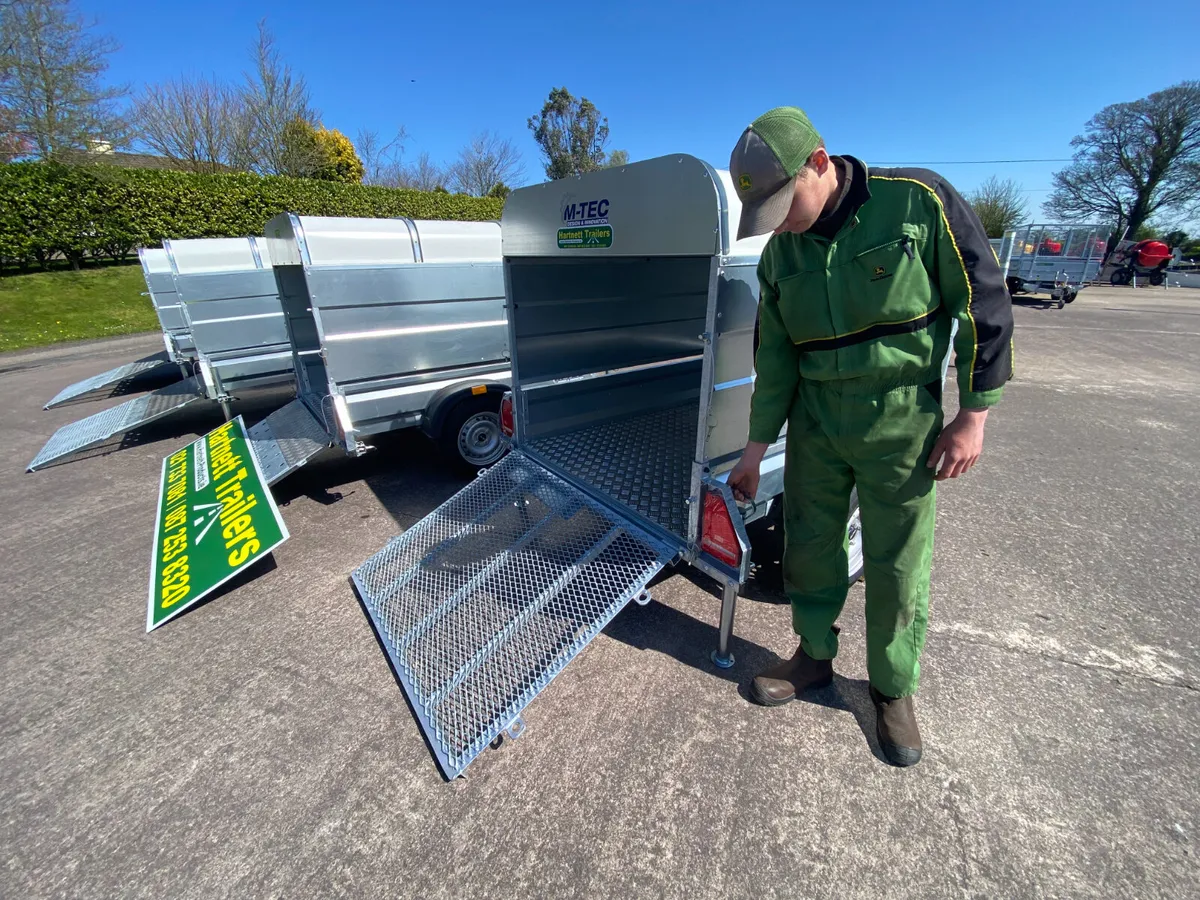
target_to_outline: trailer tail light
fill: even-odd
[[[733,568],[739,568],[742,560],[742,549],[727,505],[720,493],[713,491],[705,491],[702,513],[701,550],[721,562]]]
[[[500,408],[500,426],[502,431],[505,436],[510,438],[514,436],[515,429],[514,418],[513,397],[511,392],[505,392],[502,398]]]

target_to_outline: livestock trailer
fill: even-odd
[[[446,778],[455,777],[495,738],[520,732],[522,710],[629,601],[646,601],[649,581],[668,564],[686,561],[723,585],[716,664],[728,668],[737,589],[748,575],[750,556],[744,522],[765,512],[782,487],[784,441],[772,445],[765,459],[759,496],[740,509],[724,482],[747,442],[758,290],[756,266],[767,237],[734,241],[740,206],[728,175],[691,156],[674,155],[516,190],[507,199],[501,224],[512,367],[513,446],[508,456],[352,572],[352,581]]]
[[[286,385],[292,380],[291,355],[273,275],[261,238],[166,240],[163,251],[142,251],[142,259],[168,348],[198,372],[179,381],[59,428],[29,465],[30,472],[162,418],[204,399],[219,403],[228,418],[229,389]],[[160,270],[164,257],[170,271],[167,277]],[[165,290],[168,277],[173,290]]]
[[[170,263],[166,250],[154,248],[138,248],[138,255],[147,289],[143,296],[149,297],[161,327],[165,351],[117,367],[68,386],[62,390],[43,407],[47,410],[106,388],[113,389],[156,370],[177,366],[181,378],[187,378],[196,356],[188,325],[176,292]]]
[[[1031,224],[1017,228],[1006,276],[1006,283],[1011,296],[1023,293],[1046,293],[1060,310],[1076,298],[1079,292],[1086,284],[1096,280],[1104,260],[1108,241],[1112,231],[1111,227],[1096,225]]]
[[[271,483],[300,463],[300,457],[331,443],[353,457],[366,452],[377,435],[405,428],[419,427],[463,465],[476,468],[496,462],[507,449],[499,424],[499,403],[510,382],[499,223],[315,217],[281,214],[267,223],[266,231],[296,370],[298,398],[250,430],[253,441],[266,429],[277,435],[303,435],[305,440],[292,446],[293,458],[263,464]]]

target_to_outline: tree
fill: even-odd
[[[237,167],[265,174],[287,174],[318,165],[319,159],[312,156],[313,142],[298,129],[297,122],[302,122],[314,129],[319,117],[312,105],[309,91],[303,76],[294,74],[290,66],[284,63],[264,20],[259,23],[258,39],[252,50],[253,70],[246,73],[239,94],[244,113],[238,122],[234,157]]]
[[[1107,106],[1088,121],[1084,133],[1073,139],[1072,145],[1077,148],[1073,163],[1053,176],[1054,188],[1045,206],[1047,213],[1070,221],[1097,218],[1116,223],[1115,241],[1126,226],[1132,235],[1157,212],[1195,209],[1200,200],[1200,81],[1185,81],[1139,100]]]
[[[447,172],[451,188],[456,192],[478,197],[487,196],[498,184],[515,181],[523,176],[523,168],[518,151],[509,139],[503,139],[498,135],[485,131],[473,137],[461,152],[457,160],[449,166]]]
[[[576,98],[564,87],[552,89],[540,113],[528,119],[528,125],[545,158],[545,174],[552,180],[597,170],[607,165],[605,149],[609,134],[608,121],[587,98]],[[624,154],[624,162],[628,159],[628,154],[617,150],[613,155]]]
[[[409,139],[406,131],[402,125],[392,138],[384,142],[376,130],[360,129],[356,137],[355,144],[364,166],[363,183],[370,185],[395,186],[401,169],[405,142]]]
[[[32,144],[24,135],[16,131],[15,117],[12,110],[0,107],[0,163],[7,163],[29,154]]]
[[[358,184],[362,182],[365,170],[352,142],[340,131],[320,127],[315,131],[319,148],[324,159],[312,176],[317,179],[353,184]]]
[[[280,158],[280,174],[296,177],[347,183],[361,183],[364,175],[364,165],[359,158],[351,141],[339,131],[313,125],[298,115],[284,129],[282,139],[283,151]]]
[[[620,167],[629,164],[629,156],[628,151],[619,149],[611,152],[607,162],[607,167]]]
[[[101,80],[108,67],[108,56],[119,47],[112,37],[94,33],[95,22],[86,21],[75,13],[69,0],[12,0],[0,6],[0,45],[4,48],[0,78],[0,106],[10,120],[13,135],[20,146],[28,146],[28,152],[42,159],[53,159],[65,150],[86,149],[92,140],[101,140],[113,147],[127,143],[127,127],[117,109],[117,102],[129,93],[125,85],[102,85]]]
[[[1028,209],[1020,186],[1015,180],[1009,179],[1002,180],[992,175],[978,189],[968,194],[967,199],[983,224],[989,238],[1000,238],[1007,231],[1026,220]]]
[[[1175,229],[1168,232],[1162,236],[1162,240],[1171,248],[1182,248],[1189,244],[1189,235],[1184,231],[1179,229]]]
[[[393,186],[422,191],[433,191],[440,187],[444,188],[445,184],[449,179],[447,171],[436,165],[431,160],[430,154],[426,151],[421,153],[414,165],[401,166],[397,180]]]
[[[237,153],[237,143],[246,111],[238,92],[227,86],[203,78],[181,79],[145,88],[134,104],[134,120],[143,143],[154,152],[175,161],[188,171],[213,172],[234,164]]]
[[[511,194],[511,188],[506,185],[502,182],[499,182],[489,191],[488,196],[504,200]]]

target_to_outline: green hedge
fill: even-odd
[[[313,215],[465,220],[496,220],[501,216],[502,200],[274,176],[263,177],[250,174],[203,174],[97,166],[68,166],[37,162],[0,165],[0,264],[25,266],[34,260],[43,263],[60,254],[76,266],[87,257],[123,258],[140,246],[158,246],[165,239],[262,235],[265,222],[282,211]]]

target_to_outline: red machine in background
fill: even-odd
[[[1136,275],[1147,278],[1152,286],[1162,286],[1166,277],[1166,269],[1172,259],[1172,250],[1164,243],[1157,240],[1144,240],[1135,244],[1127,250],[1122,265],[1114,271],[1110,277],[1111,285],[1125,285],[1130,283]]]

